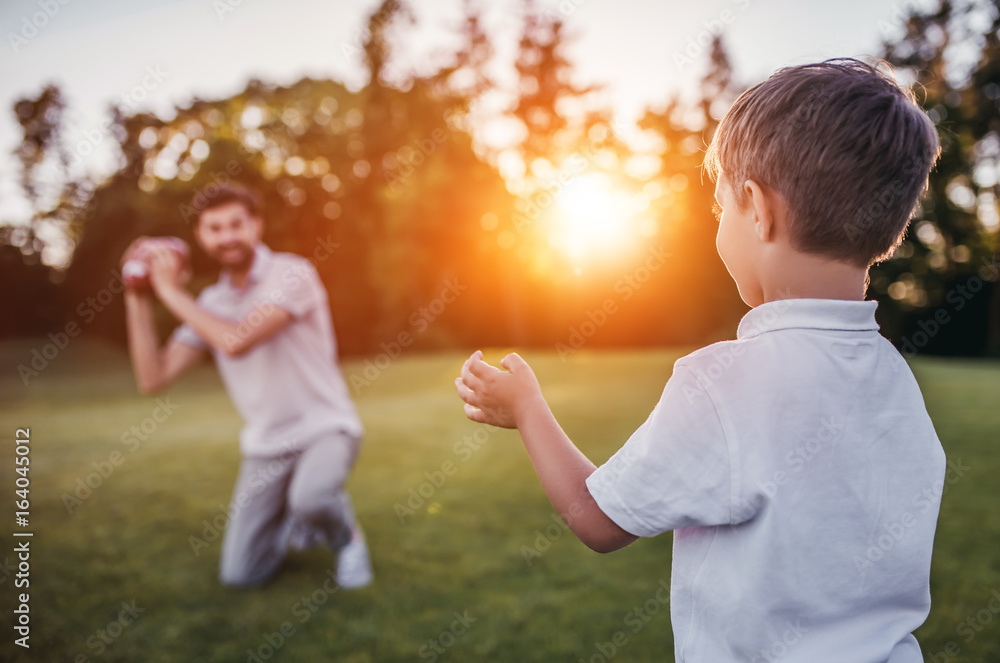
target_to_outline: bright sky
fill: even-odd
[[[305,76],[334,78],[356,88],[366,79],[356,50],[367,15],[378,5],[378,0],[172,0],[4,0],[0,7],[0,25],[5,39],[0,49],[0,223],[18,222],[28,217],[28,207],[19,188],[19,161],[11,154],[21,137],[11,106],[18,97],[36,96],[46,83],[59,83],[68,100],[69,144],[89,153],[80,163],[88,173],[106,175],[113,170],[114,140],[99,129],[111,102],[124,97],[136,111],[152,110],[166,117],[175,105],[186,105],[193,97],[224,98],[242,90],[251,77],[287,85]],[[539,6],[562,15],[575,38],[568,52],[582,83],[605,83],[608,101],[621,121],[633,121],[647,105],[660,106],[671,90],[688,89],[701,72],[705,57],[696,41],[707,42],[705,30],[722,30],[739,80],[753,84],[780,66],[824,59],[877,53],[884,30],[897,30],[902,9],[915,0],[842,0],[836,3],[795,0],[703,0],[697,3],[648,0],[539,0]],[[409,0],[415,23],[401,34],[398,66],[422,72],[447,58],[459,41],[454,31],[462,20],[462,0]],[[522,0],[481,1],[486,28],[496,42],[496,76],[510,83]],[[675,56],[693,55],[694,63],[678,65]]]

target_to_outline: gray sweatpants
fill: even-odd
[[[356,460],[361,440],[343,433],[331,433],[308,445],[304,450],[277,458],[244,457],[241,462],[230,508],[230,516],[222,544],[219,578],[224,585],[242,586],[263,584],[274,574],[284,557],[290,535],[302,528],[316,528],[332,548],[339,548],[349,540],[356,519],[350,500],[343,486]]]

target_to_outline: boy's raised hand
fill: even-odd
[[[476,351],[463,365],[460,378],[456,378],[456,386],[459,395],[465,403],[464,410],[468,418],[477,422],[507,428],[517,428],[519,418],[527,406],[542,399],[540,388],[534,373],[527,363],[516,353],[508,354],[499,364],[506,370],[502,371],[484,362],[482,351]]]

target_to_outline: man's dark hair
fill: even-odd
[[[725,115],[713,137],[703,164],[713,180],[726,177],[742,210],[748,201],[742,185],[749,179],[772,188],[782,195],[788,205],[790,241],[800,250],[866,266],[889,257],[902,240],[941,148],[934,124],[917,104],[913,92],[898,85],[890,69],[883,71],[855,59],[834,59],[819,63],[784,68],[742,94]]]
[[[263,209],[261,197],[255,190],[235,182],[220,185],[211,184],[202,189],[197,190],[192,198],[191,206],[195,211],[196,215],[193,220],[195,227],[199,223],[202,213],[207,210],[219,207],[228,203],[237,202],[243,205],[249,215],[253,217],[261,217]]]

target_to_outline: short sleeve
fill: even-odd
[[[170,341],[177,341],[197,349],[206,350],[210,349],[208,345],[194,330],[189,324],[183,323],[174,329],[173,333],[171,334]]]
[[[734,468],[740,467],[726,435],[715,404],[692,371],[678,362],[656,406],[648,418],[633,434],[621,449],[586,479],[588,489],[603,512],[622,528],[636,536],[654,536],[666,531],[685,527],[733,524],[734,485],[738,483]]]
[[[188,323],[183,323],[175,328],[170,337],[170,341],[177,341],[201,350],[211,350],[210,346]],[[196,303],[203,308],[207,308],[207,303],[211,295],[213,286],[208,286],[201,291],[196,299]]]
[[[325,297],[325,292],[317,271],[310,261],[304,258],[300,260],[285,262],[272,271],[271,293],[274,293],[273,300],[278,306],[287,311],[294,317],[302,317],[321,304]]]

